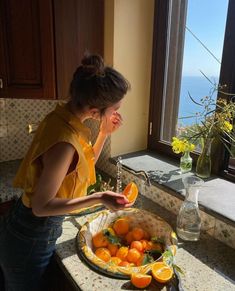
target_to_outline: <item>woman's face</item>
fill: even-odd
[[[110,119],[119,109],[121,105],[122,101],[121,99],[120,101],[116,103],[109,107],[107,107],[103,114],[105,117],[106,115],[106,118]]]
[[[96,120],[100,121],[103,116],[104,116],[108,119],[109,119],[116,114],[116,113],[120,107],[122,102],[122,100],[120,100],[120,101],[108,107],[103,110],[100,110],[95,108],[91,109],[90,114],[89,112],[89,117]]]

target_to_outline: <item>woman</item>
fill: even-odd
[[[60,105],[43,120],[36,133],[30,148],[19,169],[14,181],[14,186],[24,189],[24,193],[6,219],[0,234],[0,266],[4,273],[6,290],[26,291],[39,290],[42,275],[46,268],[54,251],[57,238],[61,235],[63,216],[70,212],[75,211],[101,203],[112,211],[131,206],[122,194],[109,191],[96,193],[86,197],[87,187],[95,182],[95,170],[94,166],[100,154],[106,138],[121,126],[122,122],[121,116],[117,111],[121,105],[122,99],[129,88],[129,84],[122,75],[112,68],[104,66],[102,58],[96,55],[84,56],[84,58],[74,74],[70,87],[70,101],[66,104]],[[93,148],[90,142],[89,129],[82,123],[89,118],[100,120],[100,130]]]

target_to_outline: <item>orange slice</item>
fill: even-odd
[[[163,262],[156,262],[152,267],[152,274],[155,279],[156,280],[161,283],[165,283],[169,281],[172,277],[173,276],[173,272],[172,268],[165,263]]]
[[[140,273],[132,273],[131,276],[131,282],[135,287],[140,288],[145,288],[151,283],[152,277],[151,275],[148,275]]]
[[[126,197],[130,203],[133,203],[136,199],[138,195],[138,189],[135,183],[134,182],[130,182],[125,188],[123,192],[123,193]]]

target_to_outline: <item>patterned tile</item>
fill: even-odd
[[[0,139],[0,162],[23,158],[33,138],[33,134],[28,134],[28,123],[38,123],[50,112],[54,109],[58,101],[50,100],[41,100],[19,99],[1,99],[0,102],[1,112],[0,117],[1,115],[0,124],[1,122],[7,125],[7,136]]]
[[[212,216],[200,210],[200,215],[202,224],[201,227],[202,230],[205,231],[212,236],[214,236],[215,230],[215,221],[216,221],[215,217]]]
[[[5,99],[0,99],[0,125],[5,125],[7,124],[6,113],[6,104]]]
[[[21,123],[38,122],[42,120],[45,116],[47,114],[54,109],[55,105],[56,105],[57,101],[46,100],[42,100],[20,99],[6,99],[7,117],[8,122],[11,123],[16,123],[20,122]]]
[[[226,244],[232,247],[233,248],[235,248],[235,229],[234,227],[223,222],[217,219],[215,221],[215,230],[214,237]]]

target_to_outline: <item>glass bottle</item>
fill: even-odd
[[[198,177],[205,178],[209,178],[211,174],[211,147],[213,140],[213,138],[202,138],[201,143],[202,149],[201,153],[198,158],[196,166],[196,174]]]
[[[180,167],[181,173],[186,173],[191,171],[192,169],[192,159],[190,155],[190,152],[189,151],[185,151],[183,155],[180,159]]]
[[[198,241],[200,234],[201,222],[200,215],[198,205],[198,197],[199,191],[204,182],[203,180],[195,176],[189,176],[182,179],[186,192],[185,199],[180,208],[179,213],[177,217],[177,226],[176,230],[179,237],[184,240],[191,241]]]

